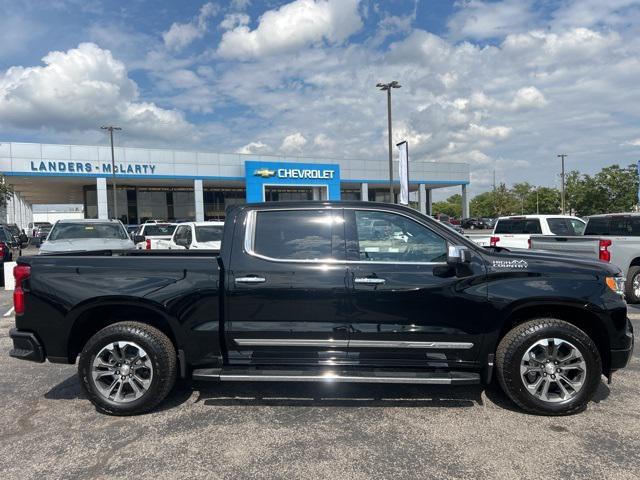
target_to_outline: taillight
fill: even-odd
[[[145,249],[147,250],[151,250],[151,241],[150,239],[146,239],[145,244]]]
[[[495,247],[500,240],[500,237],[495,236],[491,236],[490,239],[490,246],[491,246]]]
[[[606,262],[610,262],[611,260],[611,254],[608,249],[611,246],[612,242],[611,240],[601,240],[603,239],[599,240],[599,259]]]
[[[5,254],[5,244],[1,243],[0,244],[0,259],[3,259]]]
[[[530,237],[529,239],[528,237],[527,243],[528,241],[528,249],[531,249],[532,242]]]
[[[18,315],[23,314],[25,310],[25,294],[22,283],[30,277],[30,266],[26,265],[16,265],[13,271],[15,282],[14,294],[13,294],[15,314]]]

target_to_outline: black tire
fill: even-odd
[[[590,337],[576,326],[561,320],[550,318],[538,318],[517,326],[507,333],[500,342],[496,354],[496,366],[498,380],[503,391],[521,408],[529,413],[552,416],[559,415],[566,415],[582,411],[593,397],[600,383],[602,371],[602,363],[598,348]],[[527,350],[537,342],[547,338],[556,338],[570,342],[581,353],[586,365],[586,372],[583,385],[573,398],[557,403],[553,403],[537,398],[527,390],[520,375],[520,369],[521,361]]]
[[[133,322],[120,322],[108,326],[98,332],[89,339],[80,355],[78,371],[82,387],[90,400],[100,412],[111,415],[118,415],[122,416],[142,414],[154,409],[167,395],[172,389],[176,379],[177,369],[177,360],[176,351],[170,339],[158,329],[143,323]],[[141,397],[125,403],[112,400],[104,396],[97,387],[92,375],[93,362],[102,349],[114,342],[132,342],[144,349],[153,368],[149,386]]]
[[[629,269],[625,286],[625,296],[627,303],[631,304],[635,304],[640,303],[640,297],[634,293],[633,283],[634,279],[640,280],[640,266],[633,266],[629,268]]]

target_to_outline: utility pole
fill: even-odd
[[[566,154],[559,154],[558,157],[561,158],[561,165],[562,163],[561,172],[561,212],[564,216],[565,212],[565,172],[564,161],[566,156],[569,156]]]
[[[382,83],[379,83],[375,86],[382,91],[387,91],[388,128],[389,171],[389,181],[390,203],[394,203],[393,169],[393,161],[392,138],[392,124],[391,101],[391,90],[394,88],[401,88],[401,85],[397,81],[393,81],[386,84]]]
[[[114,219],[118,219],[117,197],[116,194],[116,179],[115,162],[114,151],[113,132],[122,130],[122,128],[115,126],[100,126],[101,129],[109,131],[110,139],[111,152],[112,172],[113,180],[112,178],[113,200],[113,207]]]

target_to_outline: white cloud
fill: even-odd
[[[314,139],[314,146],[318,147],[322,149],[327,148],[331,148],[335,146],[335,141],[327,136],[327,135],[323,133],[319,133]]]
[[[542,93],[536,87],[530,86],[521,88],[516,93],[514,99],[511,104],[510,107],[517,110],[518,109],[537,108],[542,107],[547,104],[547,101]]]
[[[231,8],[235,10],[243,10],[245,9],[251,4],[251,0],[232,0],[231,3]]]
[[[265,56],[294,50],[324,41],[330,44],[340,44],[361,28],[362,24],[358,10],[358,0],[296,0],[275,10],[269,10],[261,16],[257,28],[252,30],[246,25],[239,25],[224,33],[217,50],[218,54],[224,58],[246,59]]]
[[[137,84],[129,78],[124,64],[113,58],[111,52],[91,43],[82,43],[76,48],[65,52],[54,51],[42,58],[45,66],[25,67],[12,67],[0,75],[0,123],[6,128],[38,129],[42,128],[60,132],[94,130],[104,123],[114,123],[124,128],[128,134],[145,138],[164,138],[168,140],[181,136],[191,136],[191,126],[178,111],[160,108],[153,103],[140,101]]]
[[[454,37],[461,38],[483,39],[492,38],[500,38],[512,33],[532,27],[537,19],[531,0],[503,0],[492,2],[477,0],[465,0],[457,3],[457,11],[448,22],[448,26]]]
[[[260,141],[254,141],[256,142],[251,142],[243,146],[236,150],[236,153],[243,154],[247,154],[266,153],[270,151],[270,147],[266,144]]]
[[[292,153],[301,152],[304,146],[307,144],[307,140],[300,132],[296,132],[287,136],[284,138],[280,147],[280,150],[286,153]]]
[[[250,17],[246,14],[242,13],[234,13],[230,14],[227,14],[223,20],[220,24],[220,27],[225,30],[231,30],[236,28],[240,26],[248,25],[250,21]]]
[[[625,145],[639,147],[640,147],[640,137],[624,142],[623,145]]]
[[[162,34],[165,45],[169,50],[180,51],[195,40],[203,37],[206,33],[208,29],[207,21],[219,13],[219,7],[215,4],[208,2],[202,6],[198,15],[188,23],[178,23],[176,22],[171,25],[170,29]]]

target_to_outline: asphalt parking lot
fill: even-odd
[[[596,398],[585,412],[570,417],[552,418],[527,415],[516,410],[496,388],[454,387],[281,384],[218,384],[198,383],[178,386],[157,412],[137,417],[122,418],[99,415],[80,390],[74,366],[23,362],[9,358],[10,340],[7,333],[14,323],[13,316],[0,317],[0,477],[4,479],[67,478],[196,478],[227,479],[253,478],[350,479],[379,478],[487,478],[640,479],[640,361],[637,351],[629,368],[615,375],[612,386],[602,382]],[[0,292],[0,315],[11,308],[10,292]],[[633,311],[637,342],[640,329],[640,308]]]

